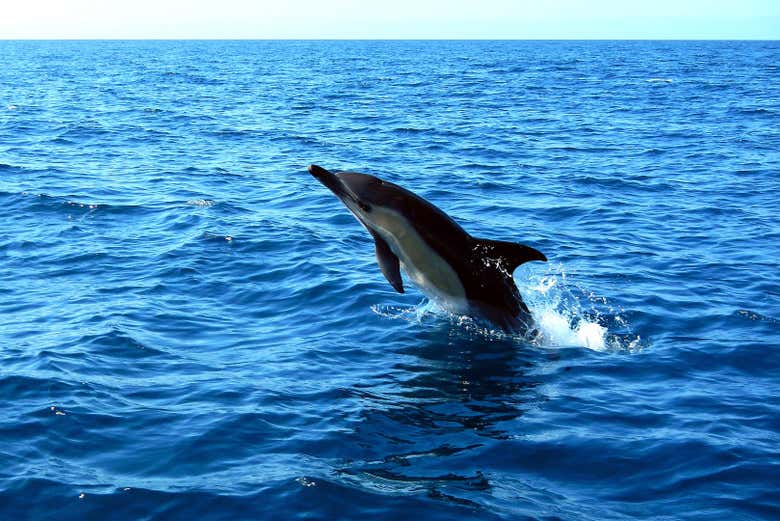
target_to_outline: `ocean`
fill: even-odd
[[[779,519],[780,511],[780,42],[698,41],[1,41],[0,46],[0,375],[0,519],[397,520]],[[525,243],[545,253],[549,261],[524,264],[513,275],[541,334],[524,338],[439,309],[407,281],[405,295],[394,292],[375,264],[373,241],[337,199],[306,172],[312,162],[329,169],[366,172],[408,188],[441,208],[474,236]]]

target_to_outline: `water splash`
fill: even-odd
[[[622,309],[618,309],[611,305],[605,297],[597,296],[570,280],[562,266],[552,265],[546,273],[517,281],[520,292],[536,321],[538,328],[538,335],[533,339],[533,343],[542,347],[582,347],[598,351],[615,350],[636,351],[640,346],[640,337],[633,333]]]
[[[381,317],[423,325],[432,320],[446,319],[450,324],[466,333],[496,340],[510,337],[544,348],[567,347],[581,347],[597,351],[637,351],[641,346],[639,336],[633,333],[628,322],[623,316],[623,311],[610,305],[605,297],[599,297],[571,281],[562,266],[552,266],[546,273],[515,281],[536,322],[536,328],[524,335],[514,335],[469,316],[451,313],[430,300],[424,299],[415,306],[398,306],[372,305],[371,310]]]
[[[502,330],[494,325],[474,318],[470,316],[454,313],[445,309],[432,300],[424,298],[419,304],[406,306],[372,305],[371,310],[379,316],[394,320],[402,320],[418,326],[424,326],[445,321],[449,323],[451,327],[456,329],[469,336],[485,338],[487,340],[496,340],[509,338],[513,335]]]
[[[432,317],[440,316],[443,310],[432,301],[428,299],[423,299],[419,304],[411,306],[400,306],[380,305],[376,304],[371,306],[371,310],[378,316],[395,320],[403,320],[411,323],[422,324],[427,318]]]

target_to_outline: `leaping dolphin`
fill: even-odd
[[[332,173],[318,165],[310,165],[309,172],[336,195],[374,238],[377,263],[386,279],[397,292],[405,293],[399,267],[403,268],[409,278],[427,296],[449,311],[486,319],[507,330],[523,332],[532,325],[531,316],[516,287],[512,274],[518,266],[528,261],[547,261],[545,255],[531,247],[510,242],[482,239],[471,236],[443,211],[427,201],[406,189],[368,174],[349,172]]]

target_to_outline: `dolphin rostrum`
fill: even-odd
[[[403,268],[409,278],[427,296],[449,311],[486,319],[503,328],[514,331],[525,331],[532,323],[529,311],[518,291],[511,274],[519,265],[532,260],[547,261],[545,255],[531,247],[511,242],[482,239],[471,236],[443,211],[415,194],[399,186],[367,174],[348,172],[333,173],[316,165],[310,165],[309,172],[336,195],[373,237],[377,262],[384,276],[398,293],[405,292],[399,268]]]

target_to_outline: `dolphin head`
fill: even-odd
[[[373,220],[375,210],[379,207],[392,210],[401,203],[398,192],[401,188],[371,175],[351,172],[343,172],[333,173],[317,165],[311,165],[308,169],[310,173],[337,196],[357,218],[365,226]]]

